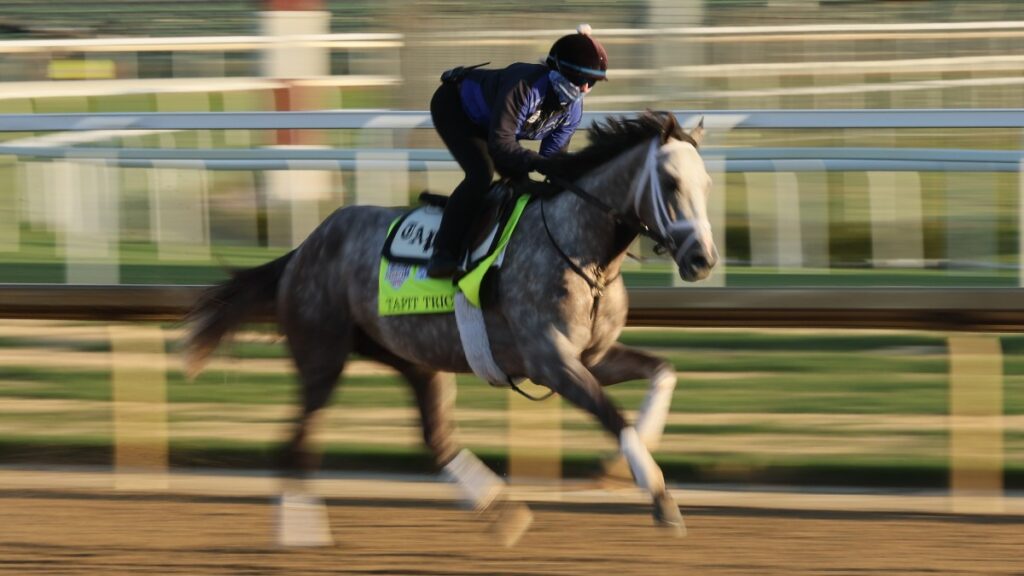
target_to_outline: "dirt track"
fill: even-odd
[[[685,509],[690,535],[683,539],[670,539],[652,527],[645,507],[629,505],[534,504],[535,522],[518,547],[508,550],[494,547],[485,528],[469,513],[444,502],[385,501],[330,501],[330,518],[337,546],[324,549],[279,549],[272,544],[272,507],[267,499],[174,496],[70,495],[51,492],[0,492],[0,574],[34,575],[161,574],[381,574],[406,575],[449,574],[540,575],[805,574],[1024,574],[1024,518],[1003,519],[866,513],[827,513],[725,509]]]

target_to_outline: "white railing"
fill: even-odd
[[[793,42],[800,46],[814,42],[898,40],[912,46],[915,41],[1013,39],[1024,38],[1024,22],[965,22],[957,23],[865,24],[725,27],[607,28],[595,31],[620,47],[611,77],[621,80],[641,80],[626,93],[617,88],[596,92],[590,100],[603,106],[646,105],[667,99],[726,107],[749,106],[754,98],[820,97],[829,99],[846,96],[861,98],[866,94],[989,89],[1016,89],[1023,83],[1014,73],[1022,57],[993,48],[991,53],[951,53],[942,58],[923,50],[910,50],[910,54],[892,53],[866,61],[840,57],[832,61],[792,62],[705,62],[699,59],[648,61],[648,52],[634,50],[657,39],[672,44],[734,45]],[[403,33],[316,34],[275,37],[258,35],[168,38],[114,38],[0,41],[0,58],[60,58],[73,53],[90,58],[105,54],[129,65],[119,66],[118,79],[105,80],[101,86],[81,84],[87,80],[70,80],[63,83],[67,95],[90,96],[146,91],[131,82],[138,55],[153,52],[170,52],[174,76],[189,87],[174,91],[202,91],[202,85],[187,81],[189,76],[214,76],[218,74],[198,74],[189,54],[220,54],[269,51],[283,45],[331,50],[374,51],[374,64],[365,67],[356,59],[347,82],[316,78],[319,86],[388,86],[412,80],[397,73],[407,53],[426,46],[437,53],[439,69],[463,56],[466,47],[505,50],[510,58],[537,57],[550,41],[566,32],[560,29],[523,31],[443,31],[408,37]],[[60,95],[44,86],[26,82],[22,87],[0,87],[0,98],[46,98]],[[210,84],[205,91],[266,88],[252,79],[246,86]],[[806,86],[779,85],[778,79],[789,75],[815,79]],[[685,83],[685,89],[670,93],[663,90],[666,82]],[[872,74],[893,75],[882,82],[864,78]],[[223,69],[226,63],[221,59],[203,68]],[[172,91],[171,87],[153,83],[154,92]],[[373,72],[383,64],[391,74]],[[414,73],[432,76],[438,71],[424,70]],[[964,78],[943,78],[945,74],[968,75]],[[750,79],[759,79],[759,86],[748,86]],[[707,85],[726,79],[727,86]],[[38,69],[38,60],[31,60],[30,69]],[[257,76],[255,70],[244,75]]]
[[[167,247],[168,258],[177,253],[175,246],[194,244],[199,258],[210,257],[210,169],[250,172],[244,188],[289,213],[282,226],[289,231],[281,244],[296,244],[322,219],[321,206],[350,202],[405,206],[410,200],[413,172],[422,187],[444,192],[459,181],[460,172],[445,150],[407,148],[400,140],[411,128],[428,129],[432,126],[426,112],[376,111],[331,112],[184,113],[0,115],[0,132],[51,132],[75,138],[40,137],[0,143],[0,153],[34,161],[21,162],[10,188],[16,191],[11,206],[25,206],[23,217],[66,231],[57,237],[68,245],[67,255],[71,277],[117,284],[117,266],[95,267],[96,258],[117,258],[116,211],[120,168],[146,169],[159,245]],[[948,172],[950,190],[970,191],[973,201],[949,197],[975,215],[974,201],[991,204],[991,226],[977,225],[969,237],[951,225],[947,259],[960,265],[1019,267],[998,253],[996,174],[1020,172],[1022,154],[1016,151],[913,148],[733,147],[711,145],[703,151],[717,188],[710,205],[713,228],[725,231],[726,172],[744,174],[752,265],[777,269],[829,268],[830,225],[825,172],[862,172],[866,177],[871,244],[870,265],[911,269],[943,264],[926,258],[923,172]],[[925,128],[959,130],[1024,128],[1024,109],[1008,110],[750,111],[675,112],[684,124],[692,125],[703,114],[711,138],[731,131]],[[157,134],[166,148],[99,146],[96,139],[81,147],[82,135],[92,133],[105,138],[162,131],[265,130],[282,129],[345,129],[377,134],[391,130],[392,148],[381,148],[378,140],[357,136],[364,146],[348,149],[305,147],[225,148],[176,148],[172,134]],[[11,247],[18,247],[18,223],[0,221],[0,235]],[[729,269],[724,264],[710,284],[724,286]],[[591,112],[587,124],[604,115]],[[82,213],[94,219],[81,222]],[[949,218],[958,216],[951,206]]]
[[[126,167],[172,167],[180,161],[201,162],[208,169],[249,170],[285,170],[298,167],[295,162],[336,163],[338,169],[354,169],[359,159],[388,154],[389,159],[360,164],[367,169],[424,171],[432,168],[457,169],[448,151],[433,149],[339,149],[278,147],[251,149],[221,148],[177,149],[96,147],[98,141],[132,133],[195,130],[366,129],[404,129],[433,127],[429,114],[417,111],[327,111],[311,112],[140,113],[0,115],[0,132],[27,132],[60,131],[64,134],[0,143],[0,153],[29,158],[95,160]],[[902,148],[773,147],[735,148],[710,146],[703,151],[710,157],[725,159],[726,172],[883,171],[1017,172],[1024,154],[1016,151]],[[940,128],[945,129],[1024,128],[1024,109],[993,110],[969,109],[961,110],[839,110],[674,112],[684,125],[694,123],[702,116],[709,131],[756,129],[817,129]],[[624,113],[585,113],[584,127],[611,114],[631,115]],[[95,133],[97,138],[74,136],[82,132]],[[89,148],[76,145],[88,141]]]
[[[280,44],[332,48],[398,48],[404,45],[404,35],[395,33],[344,33],[337,34],[299,35],[283,37],[259,36],[255,35],[243,36],[113,38],[11,40],[0,42],[0,54],[35,53],[71,53],[164,52],[187,52],[191,51],[234,52],[259,50]]]
[[[0,132],[65,131],[107,129],[130,130],[268,130],[291,129],[400,129],[433,127],[429,113],[421,111],[381,110],[337,110],[302,112],[172,112],[43,114],[0,114]],[[1024,109],[972,109],[814,110],[724,110],[672,111],[684,125],[692,125],[703,116],[708,130],[781,129],[952,128],[957,129],[1024,128]],[[584,112],[582,128],[586,128],[595,121],[614,115],[635,115],[633,111]]]

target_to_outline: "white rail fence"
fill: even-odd
[[[375,142],[373,134],[388,133],[387,140],[400,146],[412,129],[430,129],[430,116],[423,112],[373,111],[330,112],[182,113],[0,115],[0,132],[48,132],[44,135],[0,143],[0,154],[20,159],[7,174],[9,209],[0,213],[0,251],[19,250],[19,222],[37,222],[57,231],[71,283],[118,284],[119,201],[127,174],[145,178],[153,236],[161,260],[210,258],[210,190],[220,170],[237,171],[239,200],[255,205],[269,200],[281,208],[283,215],[270,221],[273,242],[286,247],[298,243],[332,209],[343,202],[408,205],[416,184],[440,192],[450,190],[461,174],[447,152],[439,149],[362,147],[341,149],[309,147],[210,148],[210,131],[305,129],[349,130],[358,134],[356,142]],[[1022,155],[1019,151],[862,147],[734,147],[710,145],[703,151],[717,187],[712,206],[713,227],[725,231],[726,173],[743,173],[747,197],[752,265],[778,269],[829,268],[829,222],[825,176],[830,171],[865,173],[868,189],[873,263],[914,269],[926,266],[922,225],[922,173],[947,172],[952,187],[984,195],[996,210],[995,175],[1020,172]],[[785,130],[942,129],[946,130],[1019,129],[1024,126],[1024,110],[746,111],[676,112],[682,123],[692,125],[703,115],[713,143],[723,142],[728,131]],[[991,262],[997,242],[995,226],[950,245],[950,252],[965,263]],[[128,142],[143,134],[158,135],[162,148],[103,146],[103,141],[119,138]],[[176,148],[171,132],[194,131],[199,148]],[[724,286],[729,269],[723,266],[710,285]],[[604,114],[590,113],[584,120],[588,124]]]
[[[795,98],[813,99],[831,105],[841,100],[853,104],[880,93],[896,108],[922,99],[950,106],[941,100],[965,93],[967,102],[979,94],[1009,102],[1024,88],[1016,71],[1022,62],[1014,43],[1024,41],[1022,22],[968,22],[964,23],[872,24],[797,26],[607,28],[596,31],[616,46],[614,77],[625,82],[593,94],[589,101],[599,106],[640,106],[672,101],[727,108],[759,105],[776,106]],[[288,85],[334,87],[388,87],[403,84],[422,90],[418,82],[444,68],[461,62],[468,48],[487,55],[503,53],[501,60],[536,59],[565,29],[528,31],[449,31],[407,35],[403,33],[257,35],[171,38],[115,38],[5,41],[0,46],[0,90],[0,100],[68,96],[87,97],[130,93],[213,92],[277,89]],[[329,74],[280,80],[260,65],[282,46],[328,52],[334,70]],[[73,63],[78,59],[86,71],[89,62],[107,63],[109,79],[46,82],[45,74],[54,77],[53,63]],[[158,54],[170,54],[161,78],[140,79],[152,74],[143,59]],[[428,69],[402,64],[425,50],[438,60]],[[814,60],[819,43],[833,47],[833,60]],[[665,57],[658,50],[676,52],[676,58]],[[942,39],[942,50],[936,54],[935,40]],[[872,60],[862,59],[859,54],[872,54]]]

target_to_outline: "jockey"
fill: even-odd
[[[582,118],[582,98],[598,81],[606,79],[607,55],[602,45],[590,35],[590,25],[579,25],[576,33],[562,37],[553,44],[544,64],[515,63],[503,69],[495,70],[458,67],[442,74],[442,84],[433,95],[430,108],[435,128],[466,176],[452,193],[448,201],[427,268],[427,275],[434,278],[451,277],[458,269],[463,246],[470,222],[477,217],[483,197],[489,189],[496,170],[505,177],[520,179],[531,171],[545,172],[545,159],[566,149]],[[539,153],[522,147],[518,140],[541,140]]]

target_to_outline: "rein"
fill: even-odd
[[[542,200],[540,210],[545,231],[549,240],[561,257],[568,265],[572,271],[582,278],[590,287],[595,298],[600,298],[605,287],[619,275],[607,280],[602,281],[600,275],[595,279],[590,278],[584,270],[577,264],[563,251],[551,232],[547,222],[544,208],[545,202]],[[595,310],[597,305],[595,301]]]
[[[610,216],[620,225],[639,235],[643,235],[653,240],[661,246],[661,239],[657,238],[654,232],[637,220],[628,218],[616,209],[588,192],[573,182],[557,176],[547,176],[546,181],[558,187],[569,191],[578,197]]]
[[[696,239],[696,234],[690,234],[686,242],[680,247],[669,231],[681,228],[694,226],[687,221],[673,222],[665,206],[663,195],[657,173],[657,164],[658,140],[653,140],[646,156],[642,173],[634,182],[632,189],[634,215],[626,215],[573,182],[559,176],[548,175],[546,181],[568,191],[611,217],[617,225],[622,227],[634,234],[647,237],[654,241],[656,255],[670,252],[678,260],[679,253],[689,248]],[[545,201],[541,201],[541,214],[544,228],[550,241],[573,272],[585,280],[591,289],[596,302],[591,315],[595,315],[599,299],[605,287],[617,278],[602,279],[599,272],[598,278],[592,278],[562,250],[552,233],[547,223],[544,208]],[[656,229],[652,228],[639,219],[644,199],[649,199],[650,209],[654,216]],[[646,178],[648,186],[644,186]]]
[[[612,217],[618,224],[637,234],[651,239],[655,244],[655,253],[662,254],[666,252],[676,253],[680,250],[674,239],[664,230],[673,228],[663,204],[656,198],[661,196],[655,160],[655,153],[657,149],[657,141],[651,143],[651,150],[646,159],[644,170],[651,185],[647,188],[643,188],[642,177],[637,179],[634,191],[635,219],[623,214],[615,208],[601,200],[573,182],[558,176],[546,176],[547,181],[568,191]],[[639,220],[639,212],[644,190],[650,190],[652,208],[656,216],[660,230],[654,230]]]
[[[572,182],[557,176],[548,176],[548,182],[568,190],[586,202],[594,206],[612,218],[618,226],[622,226],[632,233],[649,237],[656,243],[656,252],[660,254],[666,251],[676,252],[678,248],[673,238],[663,230],[673,228],[669,216],[662,202],[658,202],[658,197],[662,196],[657,174],[656,155],[658,144],[656,140],[651,143],[649,152],[646,157],[644,171],[637,179],[633,189],[635,212],[635,219],[622,214],[612,206]],[[590,277],[583,268],[570,258],[562,249],[552,233],[546,219],[545,207],[546,199],[541,202],[541,213],[543,225],[548,238],[560,256],[574,273],[580,277],[590,286],[594,303],[591,309],[591,320],[596,317],[603,291],[612,282],[619,277],[619,273],[611,278],[603,278],[599,268],[595,278]],[[656,216],[659,231],[654,231],[639,220],[640,206],[646,191],[650,192],[652,208]],[[645,175],[651,184],[644,188]]]
[[[546,394],[539,396],[534,396],[528,393],[523,390],[511,379],[509,379],[508,383],[513,390],[521,395],[526,398],[532,401],[542,401],[547,399],[554,395],[555,391],[551,388]]]

